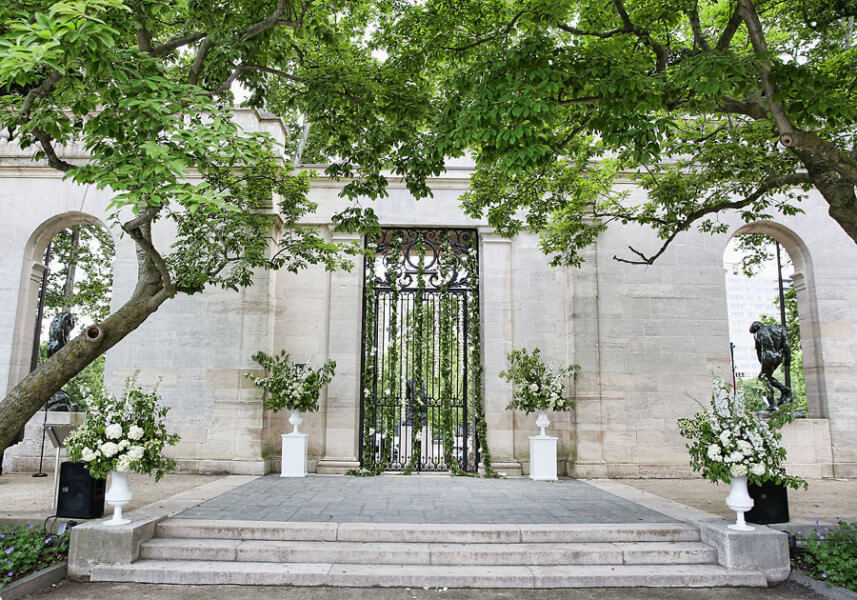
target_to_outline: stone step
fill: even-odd
[[[639,542],[550,544],[528,543],[502,544],[462,544],[362,542],[274,541],[189,538],[157,538],[143,543],[140,555],[141,559],[301,563],[320,563],[401,565],[591,565],[716,563],[717,557],[715,549],[699,542]]]
[[[584,566],[510,566],[378,565],[330,564],[173,560],[141,560],[129,565],[95,566],[91,574],[91,581],[101,581],[178,584],[290,585],[301,586],[499,588],[658,587],[720,587],[724,586],[765,587],[767,581],[762,573],[749,571],[729,571],[718,565],[606,565]]]
[[[412,543],[583,543],[644,542],[692,542],[701,540],[698,528],[684,523],[577,524],[527,525],[481,524],[434,524],[293,522],[206,520],[171,518],[157,524],[156,538],[190,538],[291,541],[401,542],[405,540]]]

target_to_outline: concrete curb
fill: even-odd
[[[615,480],[580,480],[592,486],[699,528],[702,541],[716,548],[719,564],[730,570],[756,570],[764,573],[769,585],[780,583],[788,578],[791,571],[787,534],[762,525],[755,525],[755,531],[747,532],[730,530],[727,526],[730,522],[717,516],[641,490],[622,484]]]
[[[0,600],[17,600],[27,595],[62,581],[66,577],[68,563],[64,561],[31,574],[11,584],[0,590]]]
[[[789,577],[790,580],[807,587],[819,594],[833,600],[857,600],[857,593],[838,586],[829,586],[820,581],[796,571],[792,570]]]
[[[69,577],[78,580],[85,580],[89,578],[93,567],[100,565],[115,564],[129,564],[138,558],[142,543],[154,537],[156,523],[258,478],[257,476],[230,475],[148,505],[125,516],[131,520],[130,524],[117,526],[108,526],[104,524],[108,517],[87,522],[71,529],[68,571]]]

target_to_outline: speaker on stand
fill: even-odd
[[[56,517],[68,518],[91,519],[103,517],[104,512],[106,480],[93,478],[86,469],[83,463],[63,462],[60,466],[59,488],[58,492]]]

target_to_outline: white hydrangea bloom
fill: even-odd
[[[757,463],[750,466],[750,471],[753,475],[760,476],[764,476],[766,471],[765,464]]]
[[[533,392],[537,392],[539,388],[538,384],[536,383],[532,383],[529,387],[530,391]]]
[[[738,449],[746,456],[752,455],[753,449],[751,443],[745,440],[738,440],[737,443]]]
[[[96,457],[96,453],[92,449],[87,447],[82,450],[81,457],[83,461],[88,462],[93,461]]]
[[[740,462],[744,459],[744,455],[739,451],[735,451],[727,457],[726,461],[732,463],[736,463]]]
[[[128,438],[135,441],[141,439],[145,431],[140,427],[136,425],[132,425],[129,429]]]
[[[100,450],[106,458],[110,458],[114,456],[119,450],[119,445],[113,442],[106,442],[101,444],[99,448]]]
[[[747,475],[748,470],[746,466],[741,464],[734,464],[730,470],[730,474],[734,477],[741,477]]]
[[[725,446],[729,444],[730,444],[731,439],[731,435],[729,431],[728,430],[724,430],[720,435],[719,437],[721,444]]]
[[[122,439],[118,444],[120,451],[124,450],[130,446],[131,442],[126,439]]]
[[[127,456],[133,461],[139,460],[143,457],[144,453],[144,447],[136,445],[129,448],[127,452]]]
[[[130,465],[131,461],[128,455],[126,453],[116,461],[115,467],[115,471],[126,472],[130,470]]]
[[[112,423],[107,425],[105,429],[105,436],[109,439],[119,439],[122,435],[122,428],[120,424]]]
[[[721,449],[717,444],[713,444],[708,447],[707,451],[707,455],[709,459],[719,462],[722,458]]]

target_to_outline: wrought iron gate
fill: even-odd
[[[479,461],[476,431],[469,408],[468,314],[479,308],[473,284],[478,285],[478,259],[477,236],[475,230],[413,229],[384,229],[379,237],[366,240],[362,365],[361,441],[363,467],[380,470],[433,471],[450,469],[450,459],[462,470],[475,471]]]

